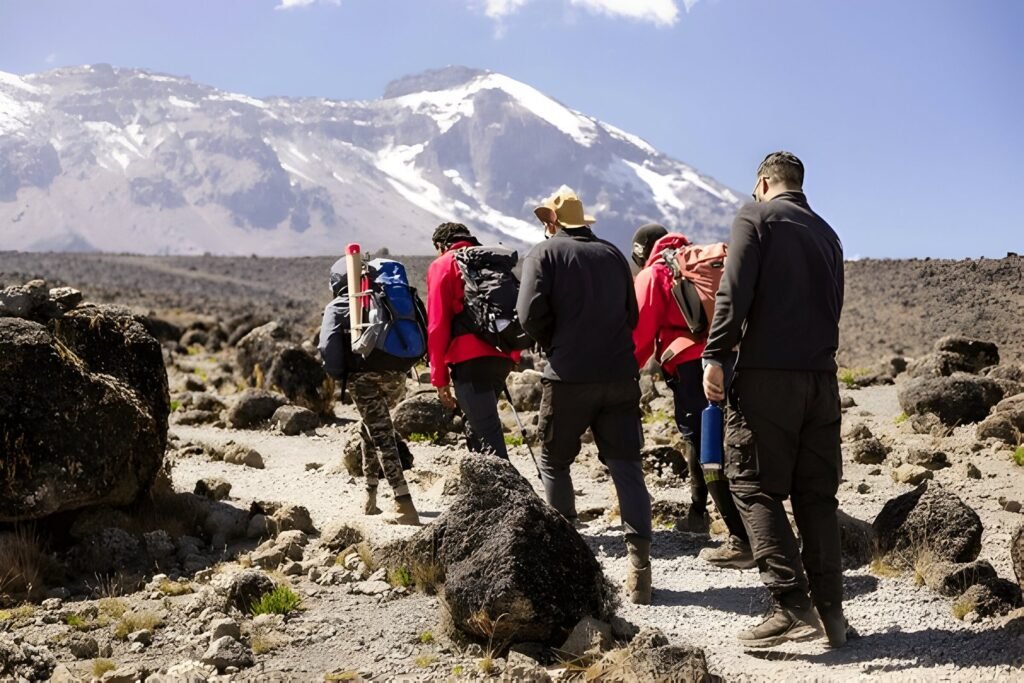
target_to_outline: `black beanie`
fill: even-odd
[[[650,223],[642,226],[636,231],[632,239],[631,250],[631,258],[636,265],[640,268],[645,267],[647,261],[652,251],[654,244],[661,238],[668,234],[668,230],[664,226],[654,223]]]

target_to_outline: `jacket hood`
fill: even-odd
[[[676,249],[691,244],[686,236],[680,233],[669,233],[657,241],[652,249],[651,254],[647,261],[646,266],[649,266],[659,260],[662,252],[668,249]]]
[[[329,283],[333,296],[337,297],[347,293],[347,268],[346,257],[342,257],[331,266],[330,273]]]

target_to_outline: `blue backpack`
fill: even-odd
[[[352,347],[352,351],[365,359],[365,369],[407,371],[427,354],[427,333],[425,308],[415,288],[410,285],[404,266],[399,262],[388,259],[375,259],[365,264],[364,273],[369,285],[363,312],[363,332],[358,340]]]

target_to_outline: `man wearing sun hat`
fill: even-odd
[[[539,428],[542,439],[540,466],[547,502],[573,523],[577,517],[570,467],[580,450],[582,434],[590,427],[602,461],[608,468],[616,487],[630,565],[625,589],[632,603],[649,604],[651,593],[651,508],[641,463],[642,434],[638,367],[635,359],[632,332],[639,316],[630,268],[623,254],[612,244],[597,237],[589,227],[595,220],[586,214],[581,200],[565,185],[534,210],[549,238],[532,249],[524,259],[517,311],[525,331],[545,349],[549,362],[544,372]]]

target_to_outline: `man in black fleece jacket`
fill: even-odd
[[[633,350],[632,332],[639,315],[629,264],[615,246],[596,237],[588,226],[594,219],[584,214],[582,202],[565,186],[535,210],[549,239],[533,248],[523,261],[522,281],[517,304],[517,313],[525,331],[543,347],[549,360],[544,372],[539,429],[543,440],[539,466],[548,503],[569,520],[576,522],[575,496],[569,469],[579,452],[581,435],[590,427],[598,447],[600,460],[609,468],[618,496],[629,558],[626,592],[633,603],[648,604],[651,596],[651,510],[641,462],[643,439],[640,410],[639,373]]]
[[[743,207],[734,221],[725,272],[718,295],[708,342],[703,355],[705,392],[709,400],[727,402],[724,468],[763,579],[775,599],[776,609],[763,623],[737,636],[750,647],[769,647],[793,640],[820,638],[823,626],[832,647],[844,645],[848,626],[842,612],[842,571],[836,495],[841,476],[840,426],[841,414],[835,362],[844,289],[843,254],[840,240],[826,221],[812,211],[802,190],[804,167],[798,158],[785,151],[768,155],[759,167],[753,203]],[[738,346],[735,378],[726,397],[721,365]],[[793,513],[803,541],[802,557],[782,504],[786,497],[791,499]]]

